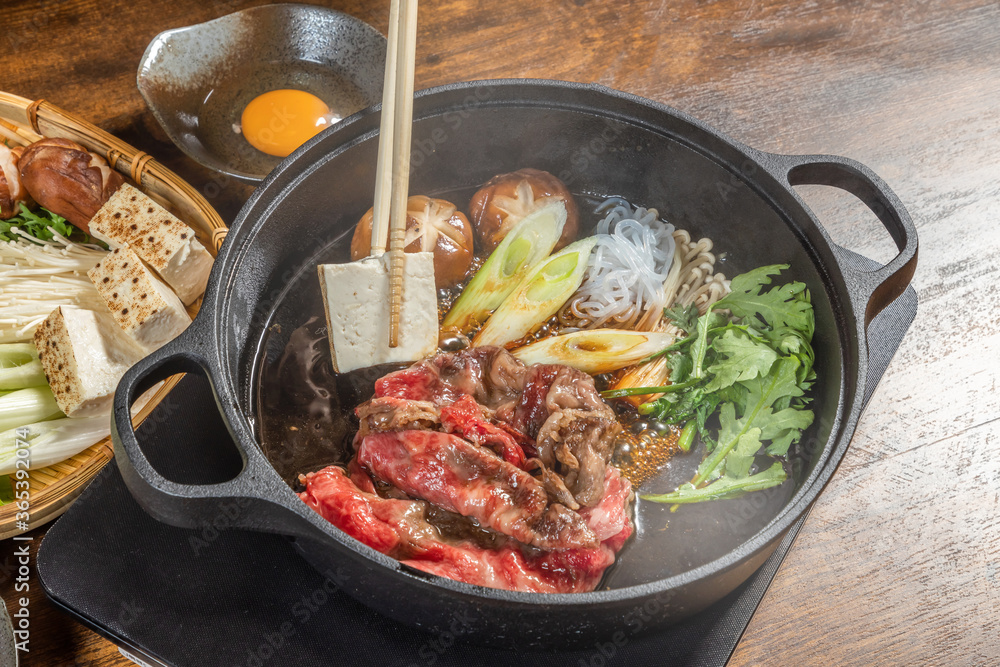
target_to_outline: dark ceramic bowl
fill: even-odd
[[[335,117],[344,118],[380,101],[387,41],[378,31],[356,18],[334,10],[300,4],[283,4],[255,7],[197,25],[165,31],[152,40],[142,58],[137,75],[137,86],[155,117],[173,142],[191,158],[211,169],[251,183],[258,183],[282,160],[254,149],[238,131],[241,114],[247,103],[264,92],[288,87],[310,92],[327,103]]]

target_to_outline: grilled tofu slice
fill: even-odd
[[[50,387],[61,410],[69,417],[87,417],[109,412],[113,395],[119,381],[129,367],[144,357],[145,351],[119,328],[109,313],[68,306],[62,306],[55,309],[37,329],[33,340]]]
[[[125,184],[115,193],[94,216],[90,223],[90,233],[115,249],[127,245],[158,273],[161,278],[172,287],[185,305],[193,303],[204,291],[213,262],[212,256],[196,238],[193,230],[157,203],[134,187]]]
[[[106,303],[119,326],[147,351],[153,351],[178,335],[191,323],[191,319],[177,295],[149,269],[129,246],[125,245],[113,250],[87,273]]]

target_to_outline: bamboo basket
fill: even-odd
[[[0,91],[0,140],[7,139],[8,143],[24,145],[45,137],[70,139],[106,158],[111,166],[190,226],[204,246],[215,256],[225,237],[227,228],[217,212],[191,185],[144,153],[85,121],[44,100],[33,101]],[[29,472],[30,512],[27,528],[18,527],[16,502],[0,506],[0,539],[5,539],[38,527],[60,516],[82,492],[89,482],[113,456],[113,446],[109,437],[61,463],[33,470]],[[142,422],[177,383],[179,375],[164,381],[133,419],[135,426]],[[200,298],[187,309],[193,318],[201,303]]]

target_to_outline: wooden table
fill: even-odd
[[[914,285],[921,296],[920,312],[866,413],[843,464],[813,510],[731,660],[731,665],[988,665],[1000,662],[1000,291],[995,258],[1000,257],[1000,6],[992,0],[952,0],[790,3],[773,0],[634,0],[628,3],[593,0],[425,0],[421,4],[416,87],[489,77],[536,77],[600,83],[670,104],[757,148],[775,152],[841,154],[860,160],[886,179],[909,208],[920,232],[921,254]],[[31,98],[45,98],[92,121],[150,153],[210,194],[213,175],[189,161],[167,141],[135,88],[135,70],[145,46],[159,31],[207,20],[259,2],[205,1],[48,0],[4,3],[0,55],[0,88]],[[50,607],[32,578],[32,650],[24,665],[125,665],[113,646]],[[894,254],[888,236],[861,204],[844,194],[813,186],[802,191],[837,242],[883,262]],[[341,0],[332,5],[385,29],[388,1]],[[228,184],[211,201],[231,221],[250,189]],[[13,543],[0,544],[0,577],[8,604],[13,598]]]

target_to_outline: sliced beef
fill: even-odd
[[[482,448],[450,434],[414,430],[371,434],[363,439],[358,449],[358,461],[367,470],[413,497],[421,498],[447,510],[473,518],[481,524],[524,543],[544,549],[596,546],[598,541],[581,516],[558,503],[550,505],[542,485],[530,475]]]
[[[545,593],[568,593],[593,591],[631,531],[626,504],[631,491],[628,482],[610,471],[605,485],[609,491],[598,505],[582,512],[596,533],[612,535],[596,547],[541,551],[523,548],[514,541],[499,541],[494,548],[487,548],[466,540],[454,542],[444,539],[438,529],[425,520],[429,505],[425,501],[386,499],[359,489],[339,467],[331,467],[301,477],[307,489],[299,497],[325,518],[356,539],[417,569],[472,584],[510,590]]]
[[[535,593],[576,593],[593,591],[597,587],[604,572],[614,561],[614,553],[605,547],[548,551],[528,556],[515,546],[507,545],[498,549],[484,549],[468,545],[451,545],[440,543],[428,543],[418,558],[403,560],[404,564],[428,573],[480,586]]]
[[[299,478],[307,486],[305,491],[299,494],[300,498],[327,520],[352,537],[380,552],[398,559],[411,557],[413,544],[426,540],[439,540],[440,536],[437,530],[424,519],[426,504],[420,501],[388,499],[360,490],[340,467],[331,466]]]
[[[605,472],[612,454],[615,440],[621,429],[611,408],[603,401],[590,376],[580,371],[562,365],[535,365],[527,370],[522,396],[515,410],[512,427],[536,439],[538,458],[545,467],[559,474],[565,486],[573,495],[577,503],[584,506],[594,505],[603,497]]]
[[[531,458],[524,466],[525,470],[537,478],[546,491],[550,501],[560,503],[573,510],[578,510],[580,507],[573,495],[568,489],[563,479],[546,466],[537,458]]]
[[[595,506],[582,508],[579,512],[602,545],[617,553],[632,534],[633,527],[627,511],[632,498],[631,483],[613,466],[607,466],[604,484],[605,494]]]
[[[486,346],[470,349],[450,355],[438,355],[434,360],[436,365],[440,370],[442,379],[463,392],[472,396],[479,403],[495,411],[511,405],[519,399],[522,392],[524,379],[527,369],[522,362],[501,347]]]
[[[350,479],[359,489],[365,492],[374,494],[377,493],[374,482],[368,472],[363,469],[359,463],[356,456],[349,461],[347,468],[347,472]]]
[[[355,442],[372,432],[409,429],[432,429],[439,425],[441,420],[440,407],[429,401],[404,399],[391,396],[374,398],[357,407],[355,412],[361,422]]]
[[[585,411],[567,409],[553,412],[540,429],[538,437],[538,456],[543,463],[554,468],[561,473],[565,484],[580,505],[592,506],[604,495],[603,483],[615,442],[621,428],[616,419]]]
[[[375,387],[375,397],[391,396],[412,400],[426,400],[439,404],[452,403],[463,395],[470,395],[480,404],[494,411],[500,410],[509,412],[521,393],[526,366],[500,347],[480,347],[453,353],[441,353],[427,360],[421,361],[406,369],[389,374],[377,381]]]
[[[424,548],[418,557],[402,562],[424,571],[477,585],[529,592],[566,593],[593,591],[633,531],[628,509],[632,494],[631,484],[612,466],[608,466],[604,485],[606,492],[600,502],[579,512],[600,541],[600,547],[585,549],[560,549],[527,553],[508,544],[498,549],[478,550],[462,546],[438,545]]]
[[[525,464],[525,452],[510,430],[487,421],[480,405],[470,395],[464,395],[453,403],[441,408],[440,413],[442,430],[448,433],[454,433],[478,445],[487,447],[494,451],[506,461],[521,469]]]
[[[595,504],[603,495],[603,480],[620,427],[611,408],[605,404],[589,375],[563,365],[538,365],[528,368],[500,347],[480,347],[453,353],[444,353],[383,377],[376,384],[376,398],[356,410],[362,422],[355,444],[370,433],[408,429],[433,429],[455,434],[494,451],[510,463],[525,469],[527,458],[537,458],[533,468],[552,502],[574,509]]]

